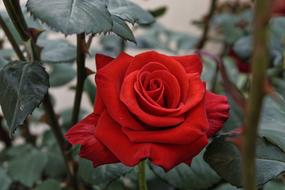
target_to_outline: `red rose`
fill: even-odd
[[[190,164],[193,157],[197,155],[208,143],[208,138],[218,131],[228,117],[229,107],[226,97],[207,92],[204,85],[200,78],[202,67],[200,56],[194,55],[175,57],[167,56],[153,51],[140,54],[134,57],[122,52],[116,59],[101,55],[96,55],[97,73],[96,77],[97,93],[94,108],[94,112],[70,129],[66,135],[67,140],[73,144],[81,144],[80,156],[93,161],[94,166],[108,163],[121,162],[128,166],[134,166],[141,160],[148,158],[151,162],[168,170],[182,162]]]
[[[250,65],[249,60],[245,60],[239,57],[236,52],[232,49],[230,49],[229,54],[230,57],[234,60],[239,71],[239,72],[244,73],[250,73]]]
[[[272,6],[272,16],[284,16],[285,14],[285,1],[283,0],[274,0]]]

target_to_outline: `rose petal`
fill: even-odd
[[[209,128],[208,123],[207,116],[205,110],[204,101],[201,101],[199,105],[195,106],[186,116],[187,119],[181,124],[177,126],[170,128],[166,128],[163,130],[156,130],[136,131],[126,128],[122,128],[123,132],[127,135],[130,141],[138,143],[145,143],[149,142],[153,143],[170,144],[189,144],[207,132]]]
[[[138,130],[145,130],[134,118],[129,112],[125,105],[120,101],[120,95],[121,85],[124,78],[125,73],[130,63],[131,63],[134,58],[122,52],[115,60],[98,71],[96,75],[96,83],[98,91],[97,92],[104,103],[108,112],[112,118],[122,126]]]
[[[207,91],[205,99],[206,101],[206,110],[209,123],[209,129],[207,132],[207,136],[210,137],[211,137],[216,133],[222,128],[224,122],[228,119],[229,115],[229,105],[226,96],[218,95],[215,94]]]
[[[180,85],[179,85],[181,89],[181,98],[183,101],[186,97],[188,92],[189,87],[188,86],[188,82],[186,74],[187,74],[185,70],[181,64],[172,57],[158,53],[154,51],[150,51],[148,52],[142,53],[134,57],[134,59],[126,72],[126,76],[130,74],[130,73],[141,69],[145,65],[148,63],[153,62],[158,62],[163,65],[175,76],[178,81]]]
[[[94,166],[100,165],[108,163],[113,163],[118,162],[118,159],[113,155],[114,154],[107,149],[101,142],[96,139],[95,135],[96,129],[95,127],[97,123],[99,116],[92,113],[78,123],[73,127],[65,134],[65,138],[72,144],[77,144],[81,145],[80,154],[80,156],[87,159],[92,161]]]
[[[197,73],[201,74],[202,72],[202,61],[200,56],[196,54],[192,55],[180,56],[173,56],[174,59],[181,63],[184,68],[185,69],[187,73]]]
[[[96,54],[95,59],[96,67],[97,71],[99,70],[108,64],[115,59],[106,55],[100,54]]]
[[[134,143],[130,141],[125,134],[121,131],[121,127],[109,116],[107,112],[104,112],[100,118],[97,126],[96,137],[108,147],[119,160],[123,163],[128,166],[134,166],[138,164],[141,159],[149,158],[153,163],[162,167],[166,170],[169,170],[178,164],[186,160],[189,160],[195,156],[204,148],[208,141],[206,136],[204,135],[194,140],[191,144],[179,145],[166,144],[154,143]],[[105,132],[108,131],[108,133]]]
[[[134,88],[135,82],[137,78],[137,71],[128,75],[125,79],[122,86],[120,96],[120,100],[127,106],[129,111],[135,115],[137,116],[137,118],[147,125],[155,127],[166,127],[178,125],[179,123],[183,122],[184,118],[183,116],[172,117],[162,116],[157,116],[150,113],[145,112],[139,105],[136,98],[136,93]]]

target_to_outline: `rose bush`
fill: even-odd
[[[70,129],[65,136],[71,144],[81,144],[80,156],[93,161],[94,166],[110,163],[121,162],[128,166],[134,166],[141,160],[147,158],[152,162],[168,170],[182,162],[190,164],[192,160],[208,143],[208,138],[214,135],[222,126],[229,114],[229,107],[226,97],[214,94],[206,90],[204,82],[200,78],[202,70],[202,63],[199,55],[179,56],[168,56],[153,51],[143,53],[133,57],[123,52],[115,59],[102,55],[96,55],[97,72],[96,76],[97,92],[94,108],[94,112]]]

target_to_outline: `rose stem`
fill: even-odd
[[[10,147],[12,144],[12,142],[9,136],[9,134],[7,130],[2,126],[2,119],[3,119],[1,115],[0,118],[0,141],[4,142],[4,143],[6,147]]]
[[[69,178],[68,182],[73,184],[70,187],[73,189],[78,189],[77,187],[75,171],[75,165],[73,159],[69,153],[68,152],[68,144],[64,139],[63,134],[60,127],[54,110],[51,101],[48,92],[43,101],[44,108],[49,118],[50,124],[51,129],[54,134],[62,154],[64,159],[67,171],[68,178]],[[14,1],[4,0],[4,4],[9,15],[21,37],[23,41],[27,41],[30,40],[32,48],[32,49],[36,50],[36,44],[34,40],[27,35],[26,31],[28,30],[27,25],[24,19],[23,20],[24,17],[19,4],[19,1]],[[37,61],[40,61],[40,55],[38,51],[34,51],[33,59]],[[11,35],[11,31],[7,31],[10,33]]]
[[[256,165],[255,161],[256,147],[256,141],[258,129],[258,126],[263,99],[265,94],[265,90],[264,85],[265,85],[266,75],[267,63],[269,59],[269,55],[267,47],[267,34],[268,36],[267,28],[268,22],[270,18],[270,0],[259,0],[255,2],[254,28],[253,37],[254,35],[253,50],[253,54],[251,66],[252,74],[251,88],[249,94],[249,98],[247,104],[247,112],[245,120],[245,125],[243,139],[242,159],[243,165],[243,181],[245,190],[256,190]]]
[[[206,16],[205,20],[205,24],[203,30],[203,32],[201,38],[197,44],[196,48],[199,49],[203,49],[203,48],[205,45],[208,39],[208,35],[210,27],[210,22],[215,12],[216,7],[218,0],[212,0],[211,3],[208,13]]]
[[[13,36],[12,33],[10,33],[9,29],[2,17],[0,14],[0,25],[8,39],[8,40],[10,43],[15,52],[20,60],[25,60],[25,58],[21,50]]]
[[[146,175],[145,171],[146,159],[141,161],[140,162],[138,166],[138,176],[139,190],[145,190],[149,189],[147,187]]]
[[[84,82],[86,78],[85,61],[85,57],[86,53],[85,48],[88,48],[86,47],[85,38],[85,34],[83,33],[77,35],[77,79],[77,83],[76,87],[74,103],[72,115],[72,119],[71,124],[73,125],[78,122],[80,110],[82,95],[84,87]]]

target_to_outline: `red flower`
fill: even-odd
[[[121,162],[128,166],[135,166],[141,159],[149,158],[153,163],[162,167],[167,171],[182,162],[190,164],[193,157],[197,155],[208,143],[208,138],[217,132],[228,117],[229,106],[226,97],[207,92],[204,84],[200,78],[202,67],[200,57],[196,55],[177,57],[168,56],[154,52],[146,52],[133,57],[122,52],[116,59],[101,55],[96,55],[97,73],[96,77],[97,93],[94,108],[94,112],[70,129],[66,135],[67,140],[73,144],[81,144],[80,156],[93,161],[94,166],[108,163]]]
[[[272,10],[272,16],[284,16],[285,14],[285,1],[283,0],[275,0],[273,1]]]
[[[237,55],[233,49],[232,48],[229,52],[229,56],[234,60],[239,71],[239,72],[244,73],[250,73],[250,64],[248,60],[244,60]]]

